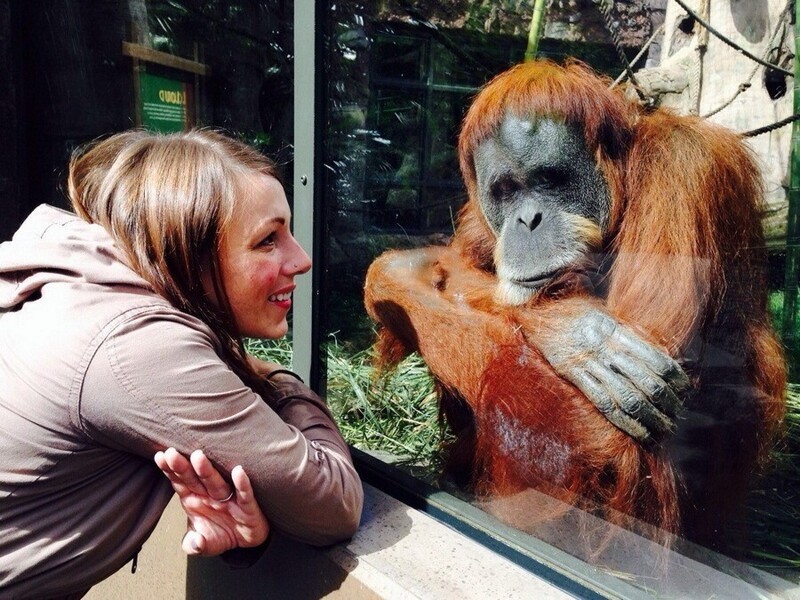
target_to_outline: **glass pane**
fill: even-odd
[[[410,97],[397,90],[380,90],[375,94],[375,98],[368,108],[367,121],[371,124],[370,131],[371,136],[368,157],[368,172],[373,179],[384,181],[416,181],[420,175],[420,139],[422,100],[417,94]]]
[[[657,89],[664,71],[647,71],[680,59],[701,29],[655,3],[617,3],[609,20],[590,2],[548,3],[538,55],[559,62],[576,58],[604,77],[600,89],[554,85],[549,93],[561,104],[514,121],[505,109],[491,111],[523,86],[506,87],[480,114],[493,125],[477,132],[473,159],[484,215],[473,201],[472,243],[460,257],[451,245],[467,195],[457,156],[458,136],[468,107],[484,84],[524,58],[534,3],[385,3],[329,3],[326,14],[323,255],[322,324],[326,336],[324,386],[350,443],[384,461],[388,473],[410,474],[486,511],[487,523],[513,524],[532,549],[542,540],[587,562],[586,577],[599,568],[661,598],[741,594],[741,580],[780,595],[797,589],[800,578],[800,534],[793,502],[800,446],[794,373],[784,384],[782,344],[793,369],[798,275],[792,202],[783,185],[791,155],[790,129],[747,139],[759,161],[760,174],[734,139],[706,132],[696,138],[684,119],[663,127],[649,111],[636,108],[637,92],[623,81],[625,55],[648,101],[682,115],[697,114],[741,134],[792,112],[792,101],[756,77],[752,61],[725,58],[721,41],[710,37],[699,89],[688,78],[683,88]],[[602,394],[611,388],[620,400],[649,395],[664,413],[672,413],[651,371],[631,362],[629,341],[588,343],[582,331],[599,327],[661,341],[691,378],[691,392],[672,380],[682,408],[671,429],[647,441],[636,441],[638,428],[613,413],[614,399],[603,406]],[[743,43],[779,46],[792,37],[788,15],[765,5],[746,10],[737,4],[717,25]],[[570,227],[546,229],[561,219],[574,223],[595,218],[589,253],[575,248]],[[621,323],[602,321],[574,294],[579,290]],[[764,177],[767,210],[756,205],[751,173]],[[769,435],[787,391],[784,437]],[[378,353],[398,366],[381,377],[376,364]],[[511,237],[512,225],[542,232],[540,237]],[[524,286],[551,285],[531,301]],[[610,87],[618,88],[617,100],[604,105]],[[589,367],[582,352],[604,357]],[[788,55],[786,47],[772,51],[775,62]],[[766,460],[760,472],[753,461],[757,454]],[[555,332],[549,342],[541,334],[549,326]],[[580,264],[563,257],[574,249]],[[383,252],[413,250],[380,259]]]
[[[477,78],[485,78],[503,70],[507,66],[522,60],[525,48],[520,37],[481,33],[477,34],[473,30],[465,29],[454,31],[444,29],[437,31],[433,47],[434,54],[431,67],[433,83],[443,86],[459,86],[474,87]],[[479,55],[469,50],[476,46],[482,47],[482,51]]]
[[[428,141],[426,145],[427,154],[426,169],[426,178],[430,180],[439,180],[443,182],[456,183],[460,178],[457,162],[453,160],[453,150],[456,145],[461,122],[471,94],[460,92],[432,92],[430,100],[430,112],[437,117],[429,120]]]
[[[292,105],[292,10],[290,5],[250,0],[235,2],[181,2],[150,0],[146,3],[147,30],[140,33],[147,44],[155,49],[197,59],[209,65],[211,74],[204,83],[204,93],[201,97],[201,123],[225,128],[280,158],[285,163],[290,156],[292,125],[290,117]]]
[[[424,188],[420,210],[421,221],[421,228],[426,231],[439,232],[442,241],[449,239],[447,234],[441,233],[454,229],[458,212],[464,202],[465,196],[462,188],[446,184],[438,185],[432,184]]]
[[[427,46],[424,41],[414,37],[407,37],[389,32],[387,33],[379,33],[375,36],[371,53],[375,78],[382,78],[401,79],[411,81],[420,81],[425,75],[426,50]]]
[[[9,104],[16,110],[16,133],[29,151],[20,153],[18,185],[24,214],[42,201],[64,204],[59,188],[69,154],[78,144],[140,124],[142,106],[137,106],[138,77],[190,86],[192,124],[222,127],[286,159],[292,140],[292,5],[244,0],[236,2],[188,2],[149,0],[145,2],[107,2],[101,10],[80,1],[41,4],[15,3],[11,14],[15,27],[28,39],[42,39],[28,52],[7,56],[15,61],[15,85],[9,87]],[[193,66],[138,57],[148,50],[191,62]],[[136,56],[121,49],[123,42],[137,46]],[[2,225],[13,231],[20,219]],[[192,70],[199,65],[203,70],[199,73]]]

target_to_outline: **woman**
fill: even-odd
[[[115,135],[74,156],[69,166],[68,191],[76,215],[41,205],[0,249],[0,339],[0,591],[15,598],[79,594],[132,559],[154,528],[174,489],[159,467],[169,475],[197,532],[183,542],[190,551],[206,554],[261,542],[267,527],[248,493],[247,472],[254,496],[271,527],[308,544],[329,544],[353,535],[359,520],[364,495],[346,446],[324,402],[290,372],[244,354],[242,337],[276,338],[285,335],[295,276],[310,270],[310,260],[290,233],[290,209],[273,164],[254,150],[218,133],[204,130],[163,136],[135,130]],[[240,493],[228,503],[230,472],[239,465],[232,478]],[[184,457],[200,448],[190,464]],[[225,541],[226,522],[234,536]]]

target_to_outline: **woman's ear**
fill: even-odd
[[[200,280],[204,294],[213,305],[219,309],[220,306],[219,298],[223,297],[223,286],[218,266],[218,260],[217,256],[212,256],[210,252],[199,261],[199,266]]]

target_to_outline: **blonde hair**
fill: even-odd
[[[253,175],[262,174],[280,179],[276,164],[249,146],[214,130],[198,129],[180,133],[157,134],[135,129],[117,134],[78,150],[69,162],[68,191],[74,211],[86,221],[104,226],[128,257],[130,266],[175,307],[207,323],[222,342],[221,358],[251,385],[254,374],[248,364],[219,272],[218,251],[220,240],[233,212],[234,205]],[[207,270],[219,301],[214,303],[205,292],[201,276]]]

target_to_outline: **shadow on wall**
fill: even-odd
[[[189,558],[187,567],[186,600],[250,600],[270,598],[300,600],[316,600],[322,598],[340,598],[348,600],[376,600],[385,597],[367,586],[361,577],[349,577],[359,566],[358,556],[367,557],[392,547],[409,535],[412,523],[405,506],[383,501],[381,495],[366,495],[361,527],[352,540],[326,549],[316,548],[287,539],[276,532],[265,554],[251,568],[233,569],[218,558]],[[380,523],[379,527],[369,526],[369,523]]]
[[[748,42],[755,44],[760,43],[767,34],[769,5],[768,0],[731,0],[730,5],[731,14],[736,28]]]
[[[269,548],[257,563],[246,569],[233,569],[217,558],[188,558],[186,596],[187,600],[204,600],[232,598],[246,599],[267,598],[291,598],[299,600],[323,598],[341,588],[347,573],[317,549],[294,542],[275,534]]]

